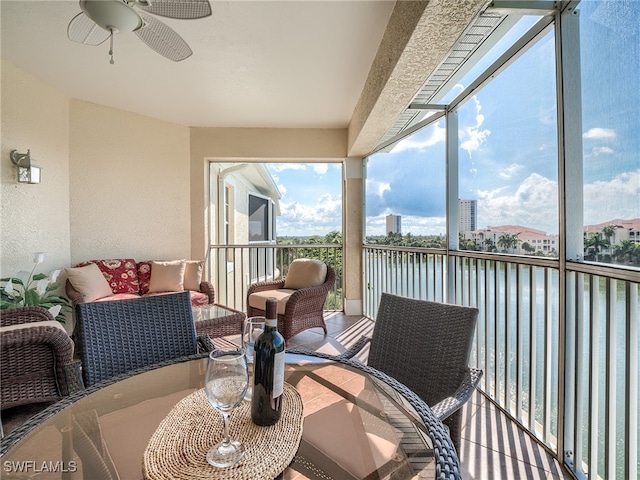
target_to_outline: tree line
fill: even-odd
[[[640,244],[628,239],[623,240],[616,244],[612,245],[617,226],[610,224],[595,232],[585,233],[584,244],[584,260],[635,266],[640,266]],[[316,235],[309,237],[286,237],[278,238],[277,244],[304,246],[296,251],[295,255],[324,260],[341,272],[342,262],[342,251],[314,247],[311,245],[330,244],[342,244],[342,233],[334,230],[323,236]],[[459,250],[465,250],[507,253],[516,253],[519,247],[528,255],[557,257],[557,251],[541,252],[528,242],[522,242],[517,233],[502,233],[495,242],[492,238],[484,238],[479,245],[474,240],[459,236]],[[366,236],[366,244],[418,248],[446,248],[446,238],[441,235],[419,235],[396,233],[391,232],[386,235]]]

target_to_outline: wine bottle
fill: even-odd
[[[266,300],[265,313],[265,329],[255,342],[254,349],[254,381],[251,404],[251,416],[254,423],[263,426],[274,425],[280,419],[281,413],[284,384],[285,344],[284,339],[277,329],[277,299],[271,298]]]

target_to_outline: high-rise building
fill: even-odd
[[[390,214],[386,216],[386,234],[393,233],[402,233],[401,224],[401,215],[396,215]]]
[[[459,232],[472,231],[476,230],[477,226],[477,200],[468,200],[458,199],[459,221]]]

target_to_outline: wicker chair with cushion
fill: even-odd
[[[19,308],[4,309],[0,313],[0,385],[1,409],[20,405],[58,401],[64,396],[83,388],[80,376],[79,362],[74,361],[74,344],[62,325],[43,307],[23,307]]]
[[[196,354],[200,351],[211,350],[212,346],[208,338],[198,339],[196,334],[189,291],[184,292],[132,299],[83,303],[76,305],[83,379],[87,387],[100,381],[135,369],[167,360]]]
[[[483,371],[468,367],[478,313],[477,308],[407,298],[383,293],[371,339],[364,337],[340,357],[349,359],[370,342],[370,348],[367,364],[388,374],[407,386],[423,399],[450,430],[450,435],[456,448],[460,448],[462,420],[460,408],[470,397],[482,377]]]
[[[327,330],[323,314],[324,306],[328,293],[333,287],[335,283],[335,269],[318,260],[302,259],[296,259],[291,264],[285,278],[279,280],[255,283],[250,286],[247,295],[247,316],[264,316],[266,299],[272,297],[278,299],[278,330],[283,336],[286,342],[295,335],[307,329],[317,327],[322,327],[326,335]]]

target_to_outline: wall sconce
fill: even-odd
[[[17,167],[17,179],[19,183],[39,184],[41,181],[41,173],[42,169],[35,160],[31,159],[29,149],[26,154],[18,153],[16,149],[10,152],[10,157],[12,161]]]

